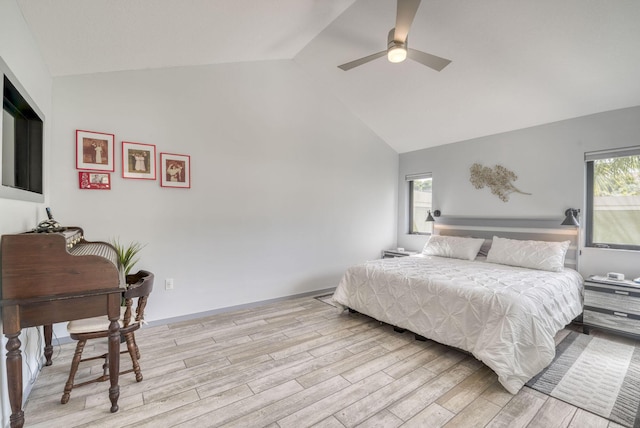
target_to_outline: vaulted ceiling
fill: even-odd
[[[336,67],[341,64],[386,49],[388,31],[395,26],[396,2],[389,0],[17,0],[53,76],[154,68],[288,59],[294,61],[318,84],[334,93],[350,111],[399,153],[640,104],[640,1],[631,0],[604,1],[600,0],[422,0],[409,34],[409,46],[453,61],[439,73],[411,60],[392,65],[384,57],[346,72]]]

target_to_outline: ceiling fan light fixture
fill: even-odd
[[[388,61],[392,63],[399,63],[404,61],[408,58],[439,72],[450,63],[450,60],[413,49],[409,52],[408,45],[408,34],[421,0],[397,0],[396,26],[389,31],[387,39],[387,49],[375,53],[344,64],[338,65],[341,70],[346,71],[375,60],[382,57],[386,54]]]
[[[393,46],[388,49],[387,55],[389,62],[394,63],[399,63],[404,61],[407,57],[407,49],[403,46]]]

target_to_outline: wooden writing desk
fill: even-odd
[[[62,233],[28,233],[2,236],[1,246],[2,268],[2,316],[4,333],[7,339],[6,353],[8,390],[12,414],[10,420],[12,428],[24,426],[24,414],[22,407],[22,359],[19,336],[22,328],[45,325],[46,353],[47,365],[51,364],[51,324],[101,315],[106,315],[110,321],[108,345],[110,382],[109,395],[112,413],[118,410],[119,387],[118,383],[120,334],[119,329],[120,306],[123,278],[118,269],[117,254],[111,245],[103,242],[89,242],[84,240],[82,228],[69,228]]]

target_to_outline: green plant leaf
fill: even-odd
[[[119,239],[113,239],[112,244],[116,250],[118,256],[119,262],[126,276],[130,273],[132,269],[139,260],[138,253],[146,246],[136,241],[131,241],[128,245],[124,245],[120,243]]]

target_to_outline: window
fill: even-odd
[[[407,175],[406,179],[409,183],[409,233],[416,234],[425,234],[432,233],[433,227],[433,222],[426,222],[428,211],[432,209],[432,180],[431,173]]]
[[[633,147],[623,149],[594,152],[585,154],[587,174],[587,207],[586,230],[586,245],[592,247],[640,250],[640,147]]]

